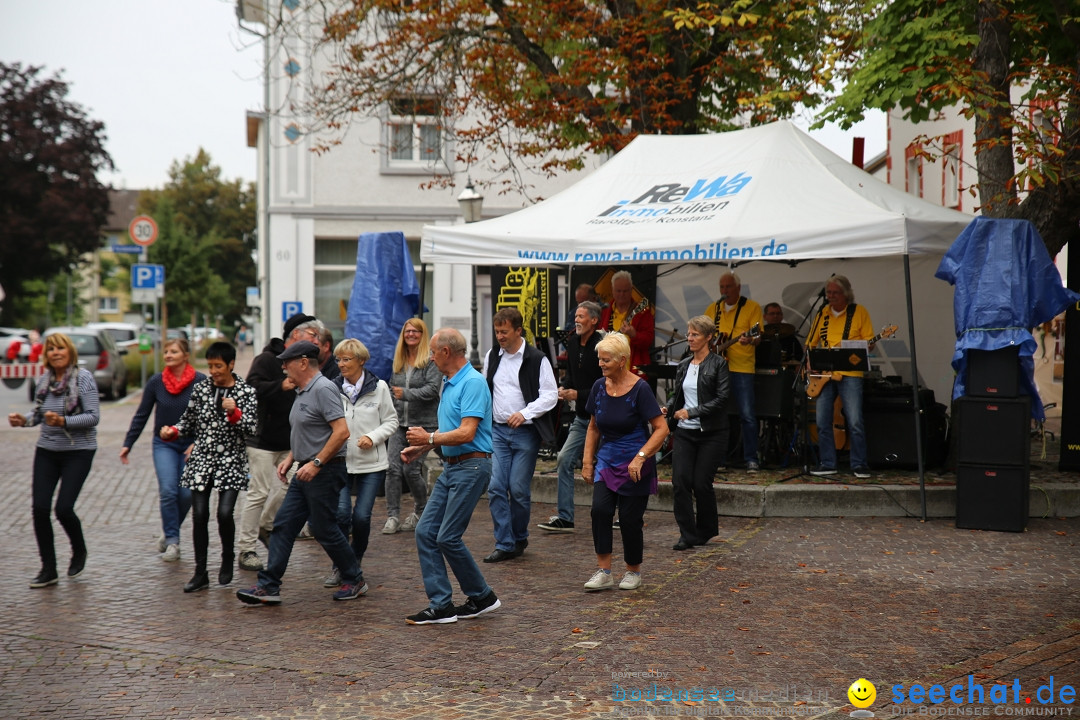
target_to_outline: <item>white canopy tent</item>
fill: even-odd
[[[424,227],[420,259],[433,263],[515,266],[529,265],[624,266],[654,262],[675,268],[713,262],[735,267],[753,261],[754,289],[773,292],[754,296],[760,303],[779,298],[785,286],[766,287],[779,269],[806,261],[828,261],[816,275],[822,280],[839,267],[860,287],[858,301],[897,315],[907,308],[907,321],[889,317],[908,333],[912,379],[919,379],[912,308],[910,256],[928,256],[917,260],[921,312],[936,314],[932,341],[942,360],[934,363],[939,394],[952,375],[947,360],[952,351],[951,289],[932,279],[938,260],[972,217],[927,202],[879,181],[830,151],[787,121],[723,134],[685,136],[640,136],[602,166],[566,190],[541,203],[498,218],[464,225]],[[889,256],[902,259],[903,273],[882,270],[882,262]],[[686,302],[687,315],[703,312],[705,304]],[[859,263],[867,268],[859,285]],[[803,282],[809,270],[800,267]]]
[[[723,134],[686,136],[640,136],[593,173],[551,199],[502,217],[466,225],[424,227],[421,253],[423,262],[504,265],[706,262],[758,259],[798,260],[873,257],[944,252],[971,219],[968,215],[937,206],[883,183],[828,150],[787,121]]]

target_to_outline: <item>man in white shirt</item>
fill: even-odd
[[[483,373],[492,391],[493,403],[493,460],[492,475],[488,490],[489,506],[493,521],[496,549],[483,560],[488,563],[518,558],[527,546],[531,504],[531,482],[541,441],[554,442],[554,427],[549,413],[558,402],[558,389],[550,361],[542,352],[524,340],[523,317],[517,308],[503,308],[493,318],[494,331],[499,347],[491,349],[485,357]]]

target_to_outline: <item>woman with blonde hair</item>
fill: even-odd
[[[421,318],[410,318],[404,324],[395,349],[390,387],[398,420],[398,428],[390,437],[388,443],[389,466],[386,479],[386,501],[388,518],[382,530],[382,534],[394,534],[400,530],[414,531],[427,499],[427,484],[422,472],[426,452],[406,464],[400,458],[401,451],[410,445],[404,435],[410,426],[422,427],[431,432],[437,430],[439,395],[442,374],[430,359],[429,331]],[[399,519],[403,479],[407,482],[413,499],[414,510],[403,522]]]
[[[593,483],[592,532],[598,568],[585,586],[586,591],[604,590],[616,586],[611,574],[613,537],[612,521],[618,508],[626,571],[618,587],[624,590],[637,589],[641,584],[641,564],[643,557],[643,517],[650,495],[656,494],[658,481],[654,456],[661,447],[669,431],[660,407],[647,383],[630,371],[631,347],[625,335],[613,332],[595,345],[602,376],[593,386],[586,407],[591,416],[586,438],[582,470],[582,478]]]
[[[80,521],[73,509],[89,472],[97,447],[96,428],[100,420],[100,406],[97,386],[92,373],[79,367],[77,350],[70,337],[62,333],[47,335],[44,345],[44,372],[38,379],[35,394],[35,408],[28,417],[15,412],[8,415],[11,427],[42,427],[35,452],[32,476],[32,518],[43,569],[30,583],[30,588],[41,588],[58,583],[58,576],[50,504],[59,484],[54,514],[70,539],[72,556],[66,576],[73,579],[82,573],[87,557],[87,549]]]

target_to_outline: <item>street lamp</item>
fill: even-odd
[[[465,223],[472,223],[482,219],[483,196],[476,190],[470,178],[468,178],[466,187],[457,199],[463,215]],[[471,310],[471,349],[469,361],[473,367],[479,369],[481,365],[478,349],[477,283],[477,277],[476,264],[471,265],[472,287]]]

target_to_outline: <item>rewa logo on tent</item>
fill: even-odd
[[[718,198],[735,196],[752,180],[752,176],[746,175],[740,172],[732,176],[721,176],[712,180],[699,179],[691,186],[674,183],[656,185],[631,201],[622,200],[600,213],[598,217],[618,216],[653,217],[670,214],[711,212],[726,207],[727,202],[706,202]],[[648,207],[659,205],[666,207]]]

